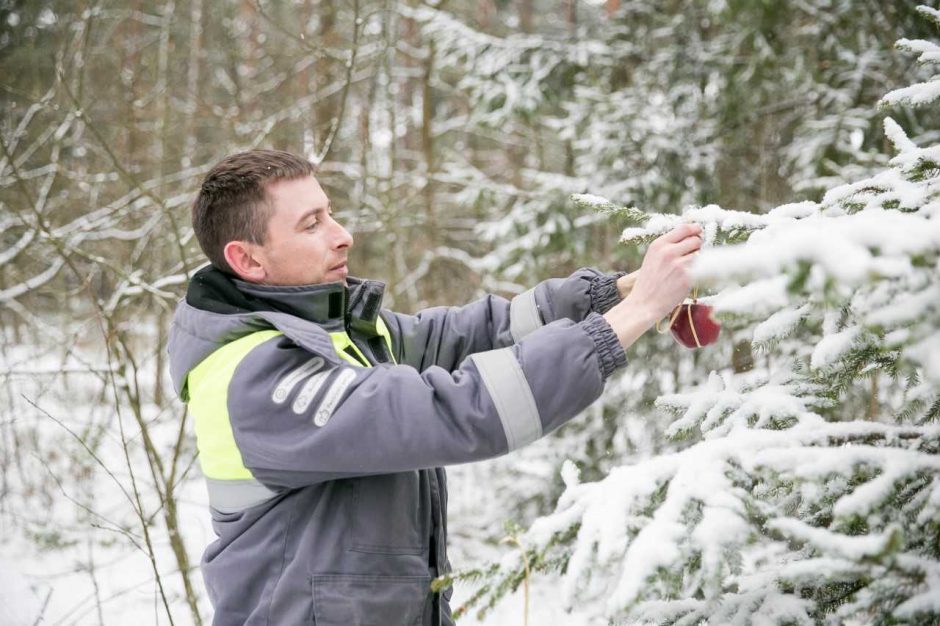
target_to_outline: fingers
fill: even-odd
[[[699,251],[695,251],[680,258],[679,262],[681,266],[686,272],[690,271],[692,266],[695,261]]]
[[[687,223],[683,223],[673,229],[659,238],[659,239],[665,243],[677,243],[689,237],[694,235],[696,236],[701,235],[702,228],[699,224]]]
[[[617,280],[618,288],[628,290],[632,288],[636,282],[640,270],[635,270],[635,271],[625,275],[621,277]]]
[[[677,256],[681,257],[692,253],[696,253],[701,247],[703,243],[701,237],[695,236],[690,236],[673,245],[673,249]]]

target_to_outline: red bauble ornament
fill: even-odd
[[[694,302],[681,304],[673,314],[670,329],[676,341],[686,347],[692,349],[699,348],[714,343],[718,338],[721,326],[711,316],[711,306]]]

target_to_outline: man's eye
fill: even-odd
[[[318,221],[314,221],[309,224],[308,225],[305,230],[311,231],[315,230],[319,223]]]

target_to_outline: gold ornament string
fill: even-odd
[[[697,347],[701,349],[702,345],[697,335],[697,333],[692,317],[692,308],[690,304],[687,308],[689,324]]]
[[[658,333],[662,334],[666,334],[670,329],[673,323],[674,323],[681,311],[682,305],[678,305],[674,310],[671,315],[668,325],[664,329],[662,326],[662,320],[657,321],[656,325],[656,329]]]
[[[688,320],[697,348],[703,347],[698,337],[692,317],[692,309],[691,305],[687,305],[679,304],[674,310],[671,315],[669,323],[664,329],[661,325],[662,320],[657,321],[656,325],[656,329],[660,334],[664,334],[669,331],[676,320],[682,309],[685,305],[688,316]],[[697,300],[697,287],[693,287],[691,296],[693,305]]]

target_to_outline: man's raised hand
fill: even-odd
[[[631,276],[636,276],[628,296],[604,315],[617,335],[622,346],[626,348],[660,319],[666,315],[685,299],[691,288],[689,265],[702,244],[701,226],[694,224],[682,224],[653,241],[646,253],[640,269]]]

